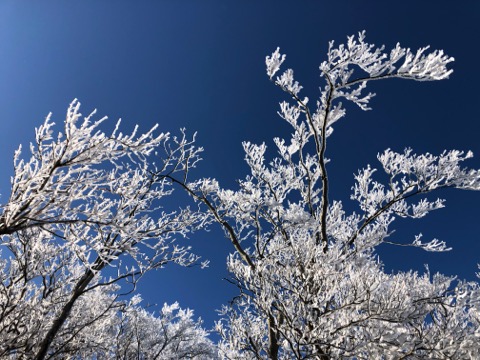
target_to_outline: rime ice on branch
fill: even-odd
[[[30,145],[30,158],[22,159],[21,148],[15,153],[11,192],[7,202],[0,207],[1,262],[0,271],[2,282],[0,289],[0,357],[39,359],[50,358],[108,358],[134,351],[138,356],[171,358],[173,346],[195,358],[212,358],[215,350],[199,324],[177,307],[170,310],[179,313],[178,325],[167,323],[176,316],[155,316],[139,310],[138,306],[119,299],[120,294],[133,291],[139,278],[146,272],[171,262],[186,266],[198,260],[189,247],[177,244],[176,240],[203,226],[208,215],[187,207],[167,212],[162,207],[175,188],[170,178],[177,178],[180,183],[186,181],[189,169],[195,167],[202,149],[194,146],[194,140],[189,140],[184,133],[178,139],[165,133],[157,133],[156,127],[140,135],[137,127],[129,136],[119,132],[120,121],[109,136],[99,128],[106,118],[93,121],[93,113],[83,119],[79,111],[80,103],[75,100],[68,109],[63,131],[54,136],[55,127],[49,115],[36,132],[36,142]],[[155,323],[164,323],[166,331],[150,331],[150,339],[138,339],[137,347],[121,342],[130,340],[126,334],[132,327]],[[129,288],[119,289],[118,281],[125,281]],[[164,340],[167,331],[177,339]]]
[[[374,94],[364,92],[369,81],[396,78],[426,81],[446,79],[453,71],[446,66],[454,60],[440,51],[428,52],[428,46],[415,52],[398,45],[389,52],[365,42],[365,32],[340,45],[329,44],[327,60],[321,63],[320,70],[324,83],[318,100],[313,106],[299,94],[302,88],[290,68],[276,76],[286,58],[278,49],[266,59],[268,77],[293,100],[281,102],[279,114],[293,129],[290,139],[274,138],[279,155],[270,161],[265,158],[266,146],[244,142],[245,158],[252,174],[239,182],[239,190],[223,190],[214,179],[205,179],[188,184],[190,193],[205,205],[224,229],[235,250],[228,258],[228,268],[240,293],[230,306],[225,306],[217,328],[222,337],[220,348],[224,357],[230,359],[468,359],[480,358],[480,290],[477,283],[455,282],[455,278],[412,272],[385,273],[375,249],[380,244],[389,242],[392,224],[397,217],[419,218],[445,205],[442,199],[432,201],[424,195],[446,187],[474,190],[480,189],[480,174],[478,170],[465,170],[460,164],[472,154],[446,150],[442,155],[416,155],[408,148],[403,154],[387,150],[377,157],[390,179],[385,185],[374,179],[375,169],[368,166],[355,175],[352,198],[359,206],[359,211],[347,215],[340,202],[330,200],[328,189],[330,183],[326,163],[326,145],[335,122],[347,114],[340,101],[351,101],[366,111]],[[419,247],[429,251],[448,251],[447,244],[435,239],[423,243],[418,234],[413,241],[396,245]]]

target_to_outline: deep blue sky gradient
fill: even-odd
[[[290,129],[276,115],[278,103],[286,97],[270,83],[265,73],[264,58],[279,46],[287,56],[286,66],[292,67],[305,89],[303,95],[316,98],[320,84],[318,66],[324,58],[329,40],[344,42],[347,35],[366,29],[368,41],[391,48],[398,42],[413,49],[429,44],[455,57],[453,76],[448,81],[421,83],[393,80],[371,84],[370,89],[378,94],[372,103],[373,111],[364,112],[350,105],[346,118],[336,125],[328,147],[331,198],[344,201],[348,209],[355,210],[349,198],[354,172],[369,163],[377,167],[376,154],[389,147],[400,152],[407,145],[419,153],[428,151],[434,153],[453,148],[471,150],[478,156],[467,165],[480,168],[479,71],[480,2],[476,1],[350,1],[208,0],[104,1],[3,1],[0,6],[0,203],[7,200],[12,170],[12,156],[19,143],[28,144],[33,138],[34,130],[51,110],[58,124],[62,122],[68,105],[75,97],[81,101],[84,115],[97,107],[99,116],[108,115],[111,120],[104,128],[108,131],[121,116],[125,133],[138,123],[145,131],[158,122],[162,131],[177,133],[179,128],[186,127],[190,133],[198,131],[198,144],[205,147],[204,160],[193,175],[218,178],[225,187],[234,187],[234,180],[246,176],[241,141],[265,142],[272,148],[274,136],[288,136]],[[419,221],[402,221],[392,240],[408,242],[421,230],[427,240],[437,236],[455,248],[447,254],[429,254],[416,249],[384,247],[381,251],[387,269],[421,269],[429,262],[431,270],[473,279],[479,257],[480,192],[446,191],[447,207]],[[211,327],[217,316],[215,311],[236,292],[225,281],[225,259],[231,247],[219,230],[195,235],[189,241],[198,253],[212,261],[209,270],[183,269],[172,266],[147,276],[139,288],[146,302],[153,304],[178,300],[182,306],[193,308]]]

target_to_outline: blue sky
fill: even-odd
[[[467,165],[480,168],[479,71],[480,2],[476,1],[334,1],[227,0],[85,1],[3,1],[0,5],[0,182],[1,203],[7,199],[13,152],[20,143],[28,144],[33,138],[34,130],[49,112],[61,123],[70,100],[78,98],[85,114],[94,108],[111,119],[110,126],[121,116],[125,130],[138,124],[145,130],[158,122],[162,131],[178,132],[181,127],[198,132],[198,144],[205,148],[204,160],[193,175],[216,177],[226,187],[233,187],[235,179],[244,177],[247,170],[243,163],[241,141],[265,142],[272,147],[274,136],[287,136],[290,130],[276,115],[278,103],[286,97],[270,83],[265,73],[264,58],[279,46],[287,56],[286,66],[294,68],[297,79],[305,88],[303,94],[315,99],[320,85],[318,66],[324,59],[329,39],[342,43],[347,36],[366,29],[368,41],[389,48],[398,42],[413,49],[429,44],[456,58],[452,78],[444,82],[422,83],[393,80],[371,84],[370,90],[378,93],[372,103],[373,111],[365,112],[350,106],[347,117],[338,123],[329,144],[331,197],[348,203],[355,170],[369,163],[376,166],[376,154],[389,147],[399,151],[408,146],[416,151],[438,153],[446,149],[472,150],[477,156]],[[447,197],[447,207],[420,221],[401,222],[394,239],[408,241],[421,230],[427,240],[436,236],[455,248],[447,254],[432,254],[413,249],[381,248],[387,269],[422,269],[427,262],[432,270],[472,279],[480,258],[479,217],[480,193],[448,191],[440,195]],[[193,308],[210,326],[217,317],[215,310],[230,299],[235,290],[225,282],[225,258],[231,247],[221,232],[213,230],[190,238],[191,245],[203,256],[212,260],[208,270],[170,267],[148,275],[139,288],[147,303],[160,303],[178,300],[182,306]]]

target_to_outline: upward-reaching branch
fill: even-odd
[[[278,49],[266,59],[267,76],[293,99],[281,103],[279,115],[294,128],[290,139],[274,138],[279,155],[270,161],[266,159],[266,144],[243,144],[251,174],[241,181],[237,191],[221,189],[214,179],[196,183],[221,217],[221,221],[236,230],[235,237],[242,249],[248,249],[255,271],[238,250],[228,260],[228,268],[242,292],[230,306],[223,309],[224,319],[216,325],[224,340],[219,345],[227,358],[242,358],[253,354],[256,358],[301,359],[345,359],[394,357],[437,358],[475,358],[480,356],[478,329],[480,325],[478,284],[459,285],[462,290],[449,291],[453,278],[413,272],[386,273],[375,249],[381,243],[390,243],[391,225],[398,216],[418,218],[443,207],[444,201],[424,198],[415,203],[414,198],[441,188],[480,189],[480,171],[460,169],[459,163],[472,155],[452,150],[441,155],[414,155],[408,148],[403,155],[389,150],[378,157],[390,179],[387,186],[373,180],[374,169],[368,166],[356,175],[352,198],[357,201],[362,212],[347,215],[340,202],[329,200],[330,179],[327,174],[326,144],[334,123],[346,114],[340,100],[345,99],[368,111],[373,93],[362,94],[369,81],[396,78],[424,81],[445,79],[453,72],[446,67],[453,59],[436,50],[428,54],[425,47],[414,53],[397,45],[390,53],[365,42],[364,32],[336,47],[330,42],[327,60],[320,65],[321,75],[326,81],[315,110],[308,109],[308,98],[298,95],[302,88],[289,69],[276,76],[286,58]],[[429,251],[448,251],[446,244],[438,240],[422,243],[418,234],[410,245]]]

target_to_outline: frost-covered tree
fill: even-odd
[[[111,358],[113,352],[119,358],[131,358],[129,354],[134,351],[138,359],[171,358],[172,348],[193,358],[204,358],[212,347],[199,323],[192,320],[192,314],[174,306],[165,308],[157,318],[120,298],[121,293],[132,292],[138,279],[146,272],[173,262],[187,267],[198,260],[188,246],[177,245],[175,240],[204,225],[206,215],[190,208],[168,209],[166,199],[174,191],[171,177],[182,183],[186,181],[189,170],[196,165],[201,151],[184,134],[179,138],[157,132],[155,127],[146,133],[137,135],[137,128],[128,136],[118,131],[119,123],[109,136],[99,128],[106,118],[92,122],[93,113],[82,119],[77,100],[68,109],[63,131],[54,136],[54,124],[49,115],[36,132],[35,143],[30,145],[30,158],[23,159],[20,147],[14,158],[14,173],[11,179],[11,192],[6,203],[0,205],[0,278],[0,357],[23,359],[78,358]],[[134,329],[149,331],[149,339],[140,339]],[[164,329],[150,330],[161,323]]]
[[[431,200],[431,193],[444,188],[480,190],[480,171],[461,168],[461,163],[472,156],[471,152],[446,151],[439,155],[417,155],[409,148],[401,154],[388,149],[377,157],[389,180],[385,184],[375,179],[375,169],[368,166],[356,174],[351,198],[358,203],[359,211],[347,214],[341,202],[330,199],[326,151],[334,123],[346,114],[341,100],[352,102],[367,111],[373,94],[363,92],[369,81],[396,78],[421,81],[442,80],[452,73],[446,66],[454,60],[440,51],[429,52],[427,47],[414,52],[399,45],[389,52],[365,42],[364,32],[351,37],[346,44],[337,46],[330,42],[327,58],[319,67],[324,83],[318,100],[311,106],[308,99],[300,96],[301,87],[290,69],[276,76],[285,58],[277,49],[266,61],[268,77],[292,99],[281,103],[279,115],[293,127],[289,140],[274,138],[278,155],[270,161],[265,158],[266,146],[244,142],[243,146],[251,174],[239,182],[239,190],[222,189],[214,179],[204,179],[188,184],[187,189],[194,198],[204,203],[224,230],[235,250],[228,258],[228,268],[241,293],[223,311],[223,318],[216,326],[222,337],[220,345],[223,358],[231,359],[480,359],[480,290],[477,282],[459,282],[448,276],[413,271],[390,273],[385,272],[376,250],[381,243],[391,243],[389,238],[394,220],[399,217],[418,218],[444,206],[444,199]],[[447,244],[437,240],[423,242],[420,235],[407,245],[430,251],[448,251]]]
[[[193,311],[180,309],[178,303],[171,305],[164,304],[158,317],[154,316],[141,307],[137,306],[129,306],[126,311],[122,311],[122,317],[115,327],[115,341],[110,351],[105,358],[126,359],[157,359],[161,360],[176,359],[204,359],[209,360],[218,358],[214,344],[207,338],[207,333],[201,326],[201,321],[194,322],[193,317]]]

